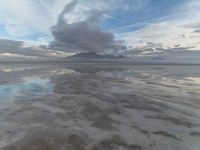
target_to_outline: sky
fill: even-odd
[[[0,59],[37,58],[58,58],[65,57],[82,52],[95,52],[101,54],[123,55],[137,60],[160,61],[182,61],[195,62],[199,61],[200,55],[200,0],[108,0],[29,0],[22,0],[18,1],[8,0],[0,0]]]

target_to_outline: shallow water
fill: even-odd
[[[0,101],[6,101],[18,99],[17,97],[20,97],[25,96],[23,97],[31,96],[35,96],[39,94],[40,97],[42,94],[46,94],[51,92],[53,89],[51,84],[48,79],[42,79],[38,77],[31,77],[29,78],[23,78],[23,80],[18,83],[9,83],[0,85]]]
[[[190,150],[200,150],[200,67],[200,66],[144,66],[140,65],[136,66],[112,64],[79,64],[22,64],[14,65],[12,64],[0,65],[0,149],[5,150],[92,150]]]

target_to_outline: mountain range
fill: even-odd
[[[67,57],[65,58],[72,59],[120,59],[129,58],[121,55],[117,56],[111,55],[101,55],[94,52],[86,52],[84,53],[79,53],[69,57]]]

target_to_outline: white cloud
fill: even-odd
[[[149,51],[145,52],[143,51],[147,48],[159,48],[168,49],[176,47],[183,47],[187,48],[191,50],[200,50],[200,33],[193,31],[200,29],[200,1],[196,0],[192,0],[184,2],[180,7],[173,9],[170,15],[157,19],[150,23],[147,22],[135,24],[130,26],[146,26],[141,29],[136,31],[132,31],[124,33],[116,33],[117,39],[122,39],[126,41],[127,45],[132,46],[132,49],[137,48],[143,49],[141,54],[149,54]],[[10,37],[19,38],[24,36],[39,33],[47,34],[45,35],[38,36],[38,41],[42,40],[43,42],[50,40],[50,28],[55,25],[56,25],[57,19],[66,4],[72,0],[20,0],[16,1],[12,0],[0,0],[0,23],[4,25],[9,34]],[[131,2],[133,4],[128,3],[129,0],[79,0],[77,6],[69,13],[65,14],[65,18],[68,24],[83,21],[88,18],[88,15],[90,15],[90,11],[94,9],[107,12],[106,13],[103,18],[119,21],[118,18],[115,18],[109,14],[111,10],[120,9],[124,9],[129,10],[136,11],[143,8],[150,0],[135,0]],[[27,54],[41,56],[60,57],[70,55],[66,53],[57,51],[46,50],[32,47],[25,50],[11,51],[6,51],[3,53],[20,53],[17,55],[27,55]],[[149,45],[149,43],[157,43],[154,45]],[[158,52],[158,50],[153,49],[155,50],[151,52]]]
[[[46,36],[51,36],[49,31],[52,26],[56,24],[58,16],[63,9],[64,6],[72,0],[16,0],[0,0],[0,24],[3,24],[9,35],[7,36],[10,38],[17,38],[19,39],[27,35],[35,34],[40,33],[44,33],[48,35]],[[136,10],[142,7],[145,3],[150,0],[145,0],[141,2],[140,0],[136,0],[131,6],[128,0],[89,0],[78,0],[78,6],[73,11],[65,15],[66,20],[70,23],[76,22],[82,20],[82,21],[88,17],[88,11],[93,10],[110,11],[118,8],[121,9],[134,9]],[[110,16],[106,13],[105,18],[110,19],[118,19]],[[38,39],[43,38],[42,34]],[[48,38],[44,37],[48,40]]]
[[[192,1],[188,1],[179,7],[174,10],[172,10],[171,15],[168,16],[155,21],[154,23],[145,24],[145,27],[141,29],[136,31],[132,31],[124,33],[118,33],[118,37],[120,37],[124,39],[128,45],[132,45],[134,48],[138,48],[143,47],[148,45],[146,44],[150,42],[154,43],[158,43],[163,46],[159,47],[161,48],[168,49],[176,47],[184,47],[189,49],[190,50],[200,50],[200,34],[196,32],[197,33],[193,32],[197,29],[200,29],[200,1],[190,0]]]
[[[6,29],[11,36],[16,37],[21,37],[28,34],[33,34],[37,32],[47,33],[52,25],[56,23],[57,16],[62,8],[69,0],[58,0],[60,1],[52,0],[22,0],[18,1],[8,0],[0,0],[0,23],[4,24]]]
[[[194,33],[194,29],[190,28],[186,28],[182,26],[178,26],[174,24],[168,23],[159,23],[156,25],[150,25],[141,30],[134,32],[126,33],[119,35],[126,41],[128,45],[133,45],[134,47],[146,45],[146,43],[150,42],[157,43],[162,43],[163,47],[166,48],[172,47],[172,48],[178,45],[181,47],[190,47],[191,49],[195,49],[200,50],[200,45],[199,41],[200,37],[200,34],[196,33]]]
[[[62,11],[64,6],[72,0],[20,0],[16,1],[10,0],[0,0],[0,23],[4,25],[7,31],[10,35],[10,36],[17,37],[22,37],[26,35],[38,33],[37,32],[45,33],[49,33],[49,31],[50,27],[56,24],[57,18],[57,17],[61,11]],[[84,18],[85,13],[81,10],[75,10],[75,11],[71,13],[66,17],[69,17],[69,20],[77,19],[81,19]],[[97,7],[101,7],[100,3],[96,3],[97,6],[92,6],[93,8]],[[84,2],[86,6],[87,6],[85,2]],[[78,18],[76,17],[79,16]]]
[[[22,55],[14,53],[0,53],[0,58],[32,58],[30,59],[35,58],[39,58],[35,56],[30,56]]]

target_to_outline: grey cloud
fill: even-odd
[[[158,51],[151,51],[151,49],[148,51],[149,53],[142,54],[142,52],[148,52],[145,50],[149,48],[148,47],[146,48],[141,48],[143,49],[138,48],[127,51],[127,54],[132,56],[131,59],[136,62],[151,63],[159,63],[174,64],[200,64],[199,58],[200,56],[200,51],[197,51],[191,50],[187,47],[182,47],[164,48],[154,48],[160,50]],[[140,55],[140,57],[137,56]]]
[[[155,53],[160,53],[164,51],[163,47],[164,46],[160,43],[147,42],[146,45],[137,47],[128,47],[130,48],[124,51],[121,52],[124,53],[125,56],[129,56],[131,57],[139,55],[151,55]]]
[[[71,11],[77,4],[77,0],[72,0],[72,2],[66,5],[63,10],[60,14],[58,18],[58,24],[62,24],[65,23],[64,19],[63,18],[66,13]]]
[[[72,10],[76,7],[77,3],[77,1],[76,0],[66,5],[64,9],[59,16],[58,19],[57,25],[53,26],[51,29],[52,34],[54,37],[54,41],[53,41],[49,44],[49,48],[52,49],[65,51],[82,52],[92,52],[103,53],[110,52],[112,53],[119,50],[124,49],[126,48],[121,41],[116,41],[113,34],[109,32],[102,31],[100,26],[99,24],[99,20],[104,13],[104,11],[95,10],[91,10],[87,19],[83,21],[77,22],[70,24],[65,21],[64,16],[64,15]]]
[[[189,51],[193,53],[196,51],[191,51],[190,49],[194,47],[181,47],[181,45],[175,45],[172,47],[164,48],[164,46],[160,43],[147,42],[146,45],[137,47],[128,47],[130,48],[126,50],[121,52],[120,54],[124,54],[122,55],[131,57],[138,56],[147,56],[164,57],[169,55],[171,55],[169,56],[178,54],[179,55],[184,53],[188,53],[188,51]]]
[[[36,57],[40,58],[45,57],[52,57],[48,54],[51,53],[50,51],[41,47],[24,47],[24,42],[20,41],[16,41],[3,39],[0,39],[0,53],[8,53],[21,55],[26,56],[31,56],[35,58]],[[57,53],[57,51],[52,51],[55,53]]]
[[[16,50],[14,49],[19,49],[19,46],[20,48],[23,44],[23,42],[18,41],[14,41],[10,40],[0,39],[0,51],[5,50],[3,51],[12,52]]]

